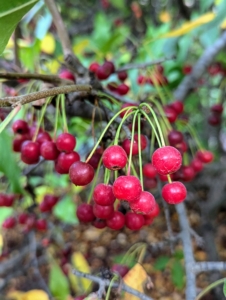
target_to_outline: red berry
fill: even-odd
[[[103,65],[103,67],[108,74],[110,75],[115,72],[115,67],[113,63],[114,62],[109,61],[105,61]]]
[[[48,141],[52,141],[51,137],[48,132],[42,132],[38,134],[36,141],[37,142],[41,145],[43,143]]]
[[[8,217],[7,220],[6,218],[2,224],[2,227],[6,229],[10,229],[14,227],[15,227],[16,223],[16,219],[13,217]]]
[[[108,219],[112,216],[114,212],[114,208],[113,205],[108,206],[104,206],[96,204],[94,204],[93,207],[93,212],[96,217],[102,219]]]
[[[170,107],[175,110],[177,114],[181,114],[183,112],[184,108],[183,102],[182,102],[178,100],[173,101],[175,102],[170,103]]]
[[[126,175],[128,176],[119,176],[115,181],[113,185],[113,192],[116,198],[120,200],[125,200],[131,202],[136,200],[140,195],[142,191],[141,183],[137,177],[130,175]]]
[[[97,219],[99,218],[95,219],[92,223],[93,226],[99,229],[102,229],[106,227],[107,226],[106,221],[107,220]]]
[[[196,174],[193,168],[191,167],[193,166],[183,166],[182,169],[182,177],[183,181],[189,182],[189,181],[193,180]]]
[[[89,160],[89,164],[95,169],[97,169],[99,163],[101,158],[102,154],[97,152],[97,150],[96,150]],[[90,155],[88,154],[86,158]]]
[[[139,75],[137,79],[138,86],[139,85],[143,85],[147,83],[146,77],[142,75]]]
[[[129,270],[128,266],[120,264],[114,264],[111,269],[111,271],[118,274],[122,277],[123,277],[127,274]]]
[[[96,73],[97,69],[101,66],[96,62],[94,62],[90,64],[89,69],[91,71],[95,73]]]
[[[26,224],[25,231],[28,231],[34,228],[35,226],[36,219],[34,215],[29,215],[29,216],[26,221],[26,222],[25,226]]]
[[[215,104],[211,106],[211,111],[215,113],[222,114],[224,108],[222,104],[220,102],[219,104]]]
[[[212,114],[208,117],[208,123],[213,126],[217,126],[217,125],[221,124],[221,115],[219,114],[214,113]]]
[[[29,131],[30,139],[31,139],[35,136],[37,129],[38,128],[34,125],[30,127],[29,126]],[[39,128],[38,130],[38,134],[43,132],[42,128]]]
[[[43,199],[43,200],[40,205],[39,208],[42,212],[48,212],[52,210],[53,206],[57,203],[59,198],[56,196],[50,194],[46,194]]]
[[[146,163],[143,167],[143,175],[147,177],[148,178],[155,178],[157,174],[157,172],[155,168],[152,164],[153,163]]]
[[[192,66],[190,65],[184,65],[182,69],[183,74],[185,74],[186,75],[191,73],[192,71]]]
[[[40,154],[40,146],[37,142],[27,141],[26,141],[22,144],[21,149],[21,159],[24,163],[29,164],[33,164],[38,163]]]
[[[12,129],[15,134],[17,133],[21,134],[25,134],[29,132],[29,128],[27,122],[23,120],[19,120],[21,119],[17,120],[12,124]]]
[[[210,151],[204,150],[200,150],[196,153],[196,157],[202,162],[205,163],[209,163],[213,161],[214,157],[213,153]]]
[[[46,160],[56,160],[60,152],[59,151],[57,148],[55,143],[51,141],[47,141],[43,143],[42,143],[40,147],[40,152],[42,157]]]
[[[118,85],[117,89],[117,93],[122,96],[127,94],[128,93],[130,88],[125,84],[123,83],[119,85]]]
[[[140,213],[147,214],[151,212],[154,208],[155,204],[155,200],[154,196],[150,193],[146,191],[142,191],[140,195],[137,199],[137,200],[131,203],[130,202],[130,206],[131,210],[132,210],[138,213],[138,212]]]
[[[152,163],[153,165],[156,169],[159,174],[163,175],[167,175],[176,172],[181,166],[182,162],[182,158],[180,152],[175,148],[171,146],[165,146],[160,148],[159,148],[153,153],[152,158]]]
[[[13,194],[8,194],[0,193],[0,207],[6,206],[7,207],[11,207],[13,204],[15,199],[15,195]]]
[[[30,138],[29,134],[23,134],[25,135],[20,135],[16,136],[14,140],[13,141],[13,151],[16,152],[21,152],[21,147],[23,143],[24,142],[30,140]]]
[[[28,217],[29,219],[29,214],[27,213],[22,213],[18,216],[18,220],[19,224],[26,224]]]
[[[104,80],[108,78],[110,74],[103,66],[100,66],[96,71],[96,75],[99,80]]]
[[[171,146],[175,146],[177,144],[182,142],[183,140],[183,135],[180,131],[174,130],[173,130],[169,132],[168,137],[169,142]]]
[[[210,75],[214,76],[221,73],[222,71],[222,67],[220,63],[216,62],[217,63],[214,63],[208,67],[208,71]]]
[[[150,217],[146,216],[148,215],[143,215],[144,217],[144,226],[147,226],[152,224],[154,220],[154,218]]]
[[[159,206],[157,202],[156,201],[152,210],[149,214],[144,215],[144,218],[154,218],[158,216],[160,212],[160,210]]]
[[[85,203],[82,204],[78,206],[76,214],[80,222],[85,222],[83,223],[92,222],[95,218],[95,216],[93,212],[93,206],[89,204]]]
[[[75,151],[68,153],[63,153],[65,152],[60,153],[58,157],[56,162],[57,166],[58,167],[59,167],[61,171],[60,174],[68,174],[69,172],[69,170],[72,164],[78,161],[80,161],[80,157],[78,153]]]
[[[125,81],[126,80],[128,76],[126,71],[122,71],[118,72],[118,79],[121,81]]]
[[[95,188],[93,194],[93,198],[96,204],[104,206],[108,206],[113,204],[115,201],[115,197],[113,193],[113,190],[111,185],[107,184],[99,183]]]
[[[107,88],[111,91],[115,93],[117,92],[117,90],[118,84],[114,82],[111,82],[107,84]]]
[[[78,161],[74,163],[73,163],[70,168],[69,171],[69,177],[73,184],[80,186],[84,186],[90,183],[93,179],[94,175],[94,171],[93,167],[89,164],[84,162]]]
[[[107,168],[111,170],[117,170],[121,169],[125,167],[127,162],[127,155],[124,149],[120,146],[116,145],[112,145],[105,150],[103,154],[103,165]]]
[[[40,231],[46,231],[47,229],[47,223],[45,219],[40,219],[38,220],[37,220],[35,225],[37,230]]]
[[[177,117],[177,112],[172,108],[168,106],[164,108],[165,116],[166,116],[170,123],[174,123],[176,121]]]
[[[75,77],[73,73],[72,73],[68,70],[62,70],[59,75],[59,77],[63,79],[67,79],[73,81],[75,81]]]
[[[186,142],[184,141],[182,141],[182,142],[175,145],[174,146],[181,154],[185,153],[188,149],[188,146]]]
[[[108,227],[115,230],[119,230],[123,228],[125,223],[125,218],[124,214],[118,211],[114,211],[113,215],[109,218],[108,218],[106,222]]]
[[[59,151],[70,152],[72,152],[74,149],[76,145],[76,140],[74,136],[68,133],[63,133],[59,135],[56,140],[56,145]]]
[[[165,201],[170,204],[177,204],[185,200],[187,193],[186,187],[180,182],[178,181],[174,181],[176,182],[169,183],[164,186],[162,190],[162,196]]]
[[[125,221],[126,227],[127,227],[132,230],[137,230],[141,229],[141,228],[144,224],[144,219],[143,215],[134,213],[132,212],[127,212],[125,216]]]
[[[195,158],[194,158],[191,163],[191,165],[193,168],[195,172],[200,172],[203,168],[203,164],[199,159]]]
[[[144,180],[144,185],[145,189],[153,189],[157,187],[157,179],[155,178],[149,178],[145,177]]]
[[[132,155],[137,155],[139,152],[139,147],[138,134],[135,134],[132,148]],[[129,139],[125,139],[122,144],[122,146],[126,153],[129,155],[130,151],[131,140]],[[140,135],[141,151],[145,149],[147,146],[147,140],[146,136],[142,135]]]

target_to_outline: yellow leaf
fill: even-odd
[[[129,271],[123,278],[124,283],[134,289],[142,293],[144,293],[144,285],[148,278],[147,274],[143,267],[138,263],[130,270]],[[139,298],[135,296],[128,293],[125,293],[125,295],[124,299],[127,300],[135,300],[139,299]]]
[[[171,21],[171,16],[169,12],[167,11],[164,11],[160,12],[159,18],[162,23],[169,23],[167,22]]]
[[[221,23],[220,28],[222,29],[226,29],[226,19],[223,19],[225,20]]]
[[[73,46],[73,51],[74,51],[76,55],[81,54],[82,54],[82,53],[89,44],[89,40],[87,39],[83,39],[85,40],[82,40]]]
[[[176,37],[182,35],[183,35],[198,27],[211,21],[215,18],[215,14],[213,13],[207,13],[198,18],[189,22],[184,23],[180,28],[173,30],[161,36],[161,38],[164,37]]]
[[[74,252],[72,255],[71,259],[73,267],[77,270],[86,273],[90,273],[90,268],[87,261],[81,252]],[[91,287],[91,281],[87,279],[75,276],[76,275],[72,275],[68,278],[71,279],[73,280],[70,282],[73,284],[73,288],[79,293],[87,292]],[[72,279],[72,277],[72,276],[75,278]]]
[[[22,298],[21,300],[49,300],[48,294],[42,290],[32,290],[30,291],[25,293]]]
[[[20,291],[11,291],[13,292],[9,292],[7,295],[7,296],[9,299],[18,300],[23,300],[23,297],[25,293]]]
[[[45,53],[49,54],[53,54],[53,53],[55,49],[55,40],[52,34],[51,33],[47,33],[45,37],[42,39],[41,44],[41,51],[43,51]]]
[[[61,64],[58,62],[62,60],[60,59],[62,58],[58,57],[57,60],[50,60],[45,62],[45,66],[51,74],[57,74],[59,69],[61,65]],[[58,59],[59,61],[57,61]]]

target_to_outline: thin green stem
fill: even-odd
[[[67,120],[66,115],[65,99],[65,95],[63,94],[61,94],[61,102],[62,116],[63,120],[64,132],[68,132]]]
[[[139,110],[137,110],[134,115],[132,125],[131,141],[130,147],[129,160],[128,166],[127,175],[130,175],[131,166],[132,156],[133,147],[134,139],[135,126],[136,118],[139,112]]]
[[[139,112],[138,117],[138,152],[139,162],[140,178],[142,189],[142,190],[144,189],[143,182],[143,177],[142,164],[142,160],[141,145],[141,116]]]
[[[160,103],[157,101],[152,97],[150,99],[154,104],[157,108],[159,112],[163,119],[166,126],[169,130],[172,130],[172,127],[168,119],[165,115],[165,113]]]
[[[138,179],[139,177],[135,168],[133,161],[131,161],[131,166],[132,172],[134,175],[134,177],[135,175]]]
[[[135,110],[134,109],[134,107],[127,107],[128,109],[123,117],[121,122],[120,123],[116,132],[115,138],[114,141],[114,145],[118,145],[118,142],[120,134],[121,129],[124,122],[128,117],[135,113],[135,111],[136,110],[138,109],[136,107]],[[131,112],[128,111],[132,109],[130,108],[133,108],[133,111]]]
[[[105,300],[109,300],[110,298],[111,289],[115,280],[118,279],[118,275],[114,275],[110,282],[107,292]]]
[[[108,98],[115,104],[119,105],[120,101],[116,99],[112,96],[103,92],[98,91],[98,95],[99,97],[104,96],[107,98]]]
[[[158,134],[153,123],[146,112],[141,109],[142,114],[144,115],[150,124],[151,128],[152,128],[157,140],[159,147],[162,147],[162,145]]]
[[[104,179],[104,184],[108,184],[109,183],[111,171],[109,169],[105,168]]]
[[[154,150],[155,137],[155,133],[154,135],[152,131],[151,133],[151,137],[150,150],[150,159],[152,156],[152,154]]]
[[[0,124],[0,133],[2,132],[11,121],[17,114],[21,109],[23,107],[19,105],[15,107],[8,115]]]
[[[162,145],[163,146],[165,146],[165,142],[163,136],[161,128],[156,115],[154,111],[150,105],[146,103],[143,103],[139,106],[143,106],[143,105],[147,107],[150,111],[151,112],[154,119],[159,132],[160,137]]]
[[[92,199],[94,189],[99,175],[99,171],[102,163],[102,156],[98,164],[96,171],[95,176],[92,182],[92,184],[88,198],[87,202],[89,205]]]
[[[56,105],[55,120],[54,128],[53,137],[54,142],[56,139],[57,129],[58,125],[59,111],[60,98],[58,95],[56,101]]]
[[[52,97],[49,97],[42,108],[41,113],[36,130],[34,136],[32,140],[33,142],[36,141],[37,136],[39,132],[40,127],[44,117],[46,110],[47,107],[50,103],[52,99]]]
[[[223,279],[220,279],[214,282],[208,286],[197,296],[195,300],[199,300],[200,299],[207,293],[212,289],[219,285],[224,283],[226,282],[226,278],[221,278]]]
[[[103,137],[110,126],[114,121],[121,113],[122,112],[127,110],[129,108],[126,108],[128,107],[124,108],[114,115],[109,122],[102,133],[93,149],[92,150],[87,159],[86,158],[86,163],[88,162],[97,148]]]
[[[204,148],[199,140],[195,131],[193,127],[188,123],[186,123],[185,126],[188,130],[190,134],[195,141],[197,145],[197,149],[198,147],[200,150],[204,150],[202,149]],[[183,122],[182,120],[181,124]]]
[[[167,178],[169,183],[172,183],[172,180],[169,173],[167,176]]]

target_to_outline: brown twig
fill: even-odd
[[[0,78],[7,79],[16,79],[14,80],[21,79],[31,79],[40,80],[46,82],[58,84],[72,84],[72,82],[71,80],[63,79],[55,75],[50,75],[34,73],[18,73],[4,72],[0,72]]]
[[[25,95],[20,96],[10,97],[0,98],[0,107],[2,107],[15,106],[19,104],[22,105],[32,102],[36,100],[53,96],[60,94],[66,94],[72,92],[80,92],[78,91],[85,92],[91,92],[92,88],[90,85],[67,85],[69,86],[64,86],[52,88],[47,90],[40,91]]]
[[[61,16],[57,8],[56,3],[54,0],[45,0],[45,2],[53,18],[53,21],[56,27],[59,38],[61,42],[65,59],[66,61],[68,57],[73,60],[74,64],[72,65],[74,66],[76,70],[75,70],[78,74],[83,75],[86,71],[86,70],[76,56],[74,55],[69,36]]]

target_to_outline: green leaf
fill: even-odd
[[[17,25],[22,18],[32,7],[37,1],[37,0],[12,0],[8,1],[1,1],[0,4],[0,37],[1,35],[0,44],[0,55],[1,55],[5,48],[7,44],[9,39]]]
[[[73,224],[78,224],[78,220],[76,216],[76,206],[72,199],[72,197],[68,196],[67,196],[64,198],[55,205],[53,212],[55,216],[61,220],[66,223]]]
[[[169,257],[165,256],[161,256],[158,258],[157,259],[154,264],[154,268],[157,270],[164,270],[166,267],[170,259]]]
[[[49,275],[49,287],[51,292],[56,299],[62,300],[66,300],[68,295],[70,294],[69,284],[67,279],[63,273],[61,269],[56,263],[54,260],[51,263],[51,267]]]
[[[184,285],[185,280],[184,279],[184,275],[185,275],[183,267],[179,260],[175,260],[172,267],[171,274],[173,283],[175,284],[178,289],[182,289]]]
[[[226,298],[226,279],[224,282],[223,289],[223,293]]]
[[[7,131],[3,131],[0,135],[0,157],[1,155],[0,164],[0,172],[1,172],[7,177],[9,182],[11,186],[11,190],[15,193],[23,193],[23,191],[20,180],[21,178],[21,172],[16,161],[15,156],[15,155],[12,150],[12,141],[10,137],[6,132]]]
[[[13,208],[9,207],[1,207],[0,210],[0,228],[5,219],[12,215],[13,215],[14,211]]]

